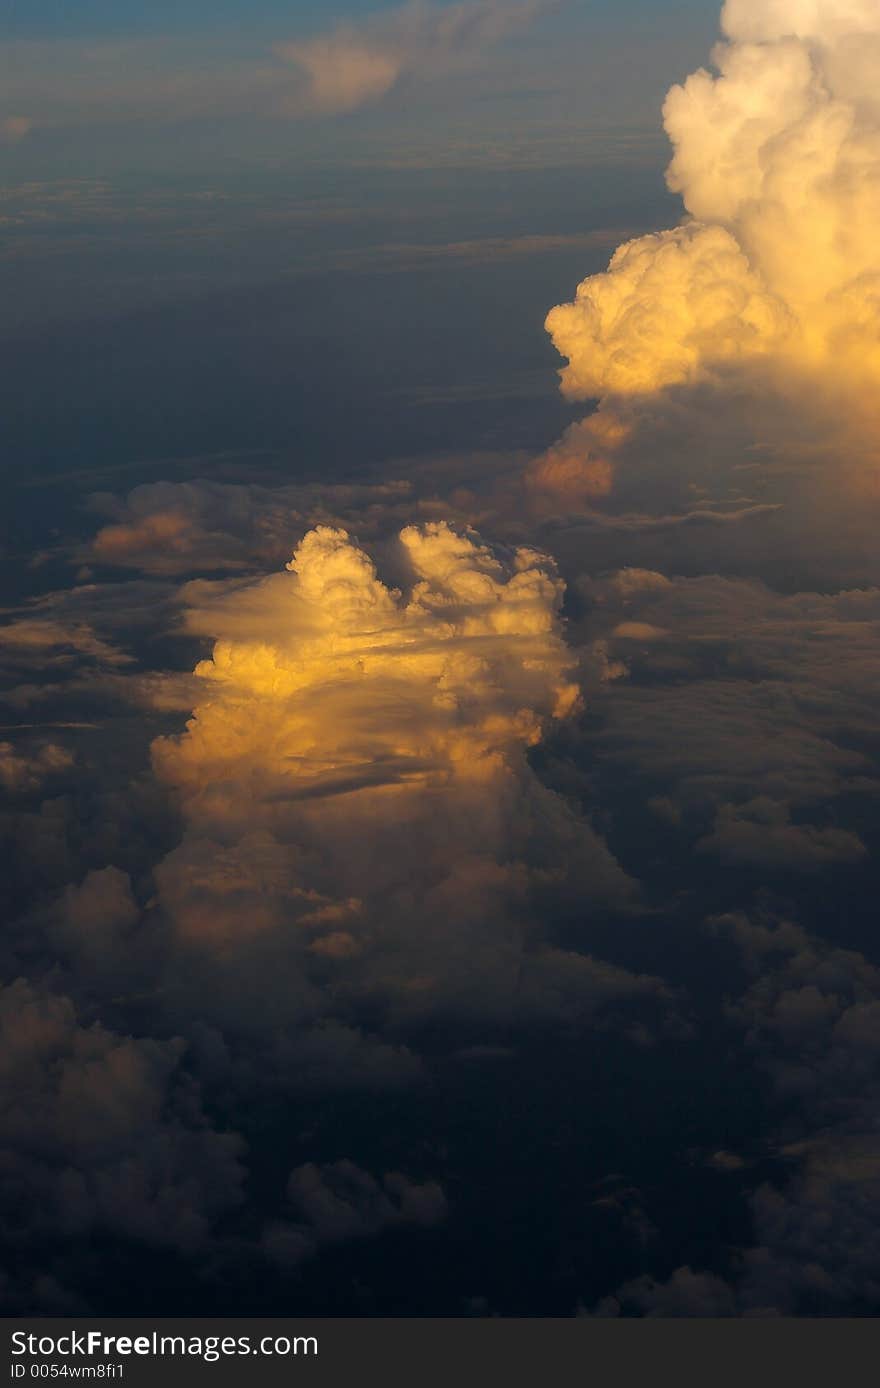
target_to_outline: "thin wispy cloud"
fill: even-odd
[[[471,0],[450,6],[415,1],[360,22],[341,22],[305,39],[281,30],[275,42],[258,43],[245,50],[219,37],[179,38],[164,36],[131,39],[27,40],[3,45],[7,71],[3,97],[10,115],[0,117],[0,144],[21,140],[35,124],[52,126],[130,121],[197,119],[227,115],[290,118],[339,115],[378,102],[397,87],[483,71],[491,52],[567,0]]]
[[[28,117],[21,115],[11,115],[0,119],[0,144],[11,145],[19,143],[32,129],[33,123]]]
[[[342,23],[330,32],[305,41],[278,44],[277,54],[298,68],[306,82],[304,98],[307,108],[323,114],[343,114],[381,99],[404,81],[434,79],[472,65],[490,48],[531,25],[542,14],[558,6],[558,0],[516,0],[516,4],[498,0],[477,0],[446,7],[416,1],[362,24]]]

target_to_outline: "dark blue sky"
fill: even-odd
[[[38,35],[68,36],[216,31],[221,28],[252,31],[264,27],[278,33],[324,26],[338,19],[359,18],[398,7],[387,0],[347,0],[329,4],[324,0],[255,0],[244,6],[240,0],[155,0],[147,6],[140,0],[10,0],[0,15],[0,33],[23,36]],[[661,5],[655,0],[570,0],[566,23],[610,21],[621,28],[653,18],[665,26],[684,29],[707,14],[715,18],[718,7],[714,0],[676,0]]]
[[[275,40],[400,7],[366,0],[329,5],[312,0],[155,0],[30,0],[2,10],[0,32],[28,41],[0,45],[3,76],[0,120],[24,116],[31,125],[21,138],[0,139],[2,346],[12,354],[5,385],[15,398],[15,462],[25,456],[58,466],[224,446],[231,432],[243,446],[274,446],[302,411],[285,383],[313,361],[309,335],[321,331],[327,352],[347,360],[347,389],[364,380],[365,410],[378,397],[422,401],[406,343],[420,314],[433,325],[421,359],[436,389],[459,402],[444,407],[442,429],[424,403],[413,405],[410,428],[389,439],[381,407],[351,427],[362,454],[470,439],[491,443],[503,421],[516,447],[556,427],[555,359],[542,329],[543,313],[585,273],[602,267],[618,235],[660,225],[678,215],[662,184],[667,151],[658,110],[669,81],[700,61],[717,27],[715,0],[683,0],[661,7],[643,0],[573,0],[463,62],[418,72],[379,99],[342,114],[290,112],[279,99],[297,75],[272,52]],[[287,375],[276,368],[275,345],[247,326],[272,300],[285,303]],[[527,441],[512,407],[497,405],[514,387],[529,400]],[[479,249],[466,265],[456,245],[493,245],[491,273]],[[324,300],[354,305],[350,317],[324,311]],[[554,420],[543,421],[532,390],[537,388]],[[455,298],[456,315],[445,313],[451,290],[474,284]],[[313,412],[323,430],[330,416],[318,400]],[[173,367],[172,340],[190,364]],[[165,408],[141,408],[145,390]],[[79,352],[84,333],[95,350]]]

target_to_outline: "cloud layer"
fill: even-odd
[[[102,1309],[193,1306],[486,1314],[715,1315],[875,1313],[878,1058],[876,669],[880,622],[872,459],[876,355],[877,17],[866,4],[730,2],[713,67],[672,90],[665,111],[688,218],[676,229],[631,241],[549,319],[569,399],[600,402],[545,452],[429,458],[343,483],[297,483],[284,464],[148,483],[88,500],[97,534],[52,539],[29,571],[34,593],[0,628],[4,721],[0,749],[6,926],[0,939],[4,1130],[0,1219],[10,1272],[0,1291],[11,1309]],[[486,4],[407,8],[294,48],[315,111],[342,112],[467,64],[537,8]]]

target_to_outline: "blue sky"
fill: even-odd
[[[434,58],[419,48],[411,70],[385,94],[342,112],[284,107],[287,86],[296,95],[297,72],[273,52],[274,42],[400,7],[367,0],[346,0],[344,7],[290,0],[75,0],[21,0],[2,14],[0,118],[31,120],[0,143],[0,194],[4,224],[0,269],[9,338],[42,336],[48,327],[110,318],[120,324],[110,357],[115,363],[138,359],[133,344],[153,341],[136,315],[214,296],[240,295],[234,312],[249,316],[247,295],[264,285],[320,284],[324,275],[362,297],[364,323],[403,321],[422,297],[438,358],[430,368],[439,389],[459,391],[463,340],[482,344],[467,369],[495,397],[515,380],[529,404],[530,428],[543,428],[530,393],[536,380],[551,410],[557,409],[554,361],[541,326],[543,311],[587,270],[600,269],[619,236],[674,220],[662,179],[667,153],[658,113],[667,86],[703,59],[717,25],[716,0],[683,0],[659,7],[642,0],[578,0],[495,43]],[[77,435],[84,451],[125,452],[134,406],[120,411],[118,382],[108,403],[105,375],[96,371],[76,391]],[[20,433],[21,448],[55,449],[42,401],[47,379],[54,400],[64,400],[69,360],[64,352],[27,372],[41,383],[39,400]],[[231,427],[224,414],[214,431],[202,393],[198,412],[179,405],[180,439],[153,437],[149,450],[222,445]],[[218,371],[227,384],[209,400],[233,399],[255,356],[247,338],[230,331]],[[451,285],[490,282],[471,262],[493,265],[489,302],[467,290],[454,336],[442,328]],[[176,340],[213,341],[195,310],[172,329]],[[353,375],[360,380],[377,358],[372,331]],[[165,350],[158,345],[142,377],[163,380]],[[359,338],[343,318],[338,349],[351,355]],[[402,386],[411,373],[405,361],[386,373]],[[419,405],[412,420],[427,428],[428,414]],[[480,434],[469,414],[461,435]],[[509,339],[518,345],[513,357],[498,347]],[[513,304],[522,321],[511,333]]]
[[[320,0],[256,0],[246,5],[240,0],[153,0],[149,5],[137,0],[9,0],[0,21],[3,30],[21,33],[68,34],[134,33],[201,30],[226,25],[234,27],[255,22],[286,28],[293,24],[316,24],[335,14],[359,16],[392,7],[380,0],[348,0],[342,5],[328,5]]]
[[[356,27],[387,19],[379,35],[401,31],[394,15],[406,7],[383,0],[349,0],[329,5],[312,0],[161,0],[14,0],[0,11],[0,121],[26,117],[32,130],[107,129],[115,124],[168,123],[295,114],[287,97],[303,75],[278,53],[279,43],[333,32],[342,20]],[[472,46],[470,38],[459,43],[451,64],[440,40],[439,62],[431,57],[432,27],[450,0],[425,4],[416,80],[394,82],[389,92],[356,104],[358,112],[374,122],[389,110],[394,127],[403,95],[407,127],[432,125],[444,139],[443,106],[474,110],[473,126],[485,126],[487,95],[519,92],[520,101],[504,110],[504,126],[547,131],[549,120],[585,130],[592,124],[654,125],[664,88],[704,56],[717,30],[717,0],[547,0],[526,23]],[[498,0],[489,6],[501,18],[524,4]],[[550,114],[535,95],[552,91],[559,98]]]
[[[1,275],[10,331],[34,328],[81,313],[123,312],[148,302],[259,281],[274,275],[359,271],[414,243],[532,237],[528,244],[569,246],[565,273],[551,292],[536,269],[540,255],[516,262],[521,279],[535,274],[535,304],[542,294],[562,291],[583,253],[566,239],[604,227],[639,229],[667,218],[662,172],[668,155],[658,112],[672,82],[703,60],[717,29],[717,0],[579,0],[539,14],[530,28],[433,58],[429,39],[388,91],[345,110],[309,109],[295,64],[285,63],[272,45],[310,32],[331,32],[341,17],[355,24],[400,8],[377,0],[16,0],[0,9],[0,197],[4,200]]]
[[[84,36],[233,31],[285,33],[323,28],[342,18],[358,19],[398,7],[392,0],[347,0],[337,4],[319,0],[169,0],[73,0],[9,0],[0,13],[0,34],[7,36]],[[685,29],[718,12],[718,0],[579,0],[571,0],[557,21],[566,25],[601,24],[623,29],[635,22]]]

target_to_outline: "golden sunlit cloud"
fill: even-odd
[[[152,758],[159,777],[179,792],[186,823],[185,839],[155,870],[160,902],[178,934],[210,952],[231,952],[258,976],[263,1006],[308,1019],[365,997],[403,1019],[449,1009],[490,1020],[515,1008],[539,1015],[579,1015],[633,991],[657,995],[657,984],[548,946],[543,918],[551,900],[582,911],[595,901],[625,909],[635,890],[603,842],[565,799],[542,784],[525,756],[550,724],[574,714],[580,698],[559,614],[564,590],[550,559],[526,548],[498,556],[474,535],[434,522],[402,530],[395,555],[401,588],[386,586],[369,556],[343,530],[320,526],[306,534],[285,571],[254,582],[194,583],[187,586],[189,630],[215,636],[212,656],[195,667],[199,693],[185,734],[155,741]]]
[[[153,757],[162,776],[195,796],[228,781],[248,782],[258,769],[278,793],[306,798],[364,786],[444,783],[452,777],[476,779],[493,774],[509,750],[538,742],[543,718],[567,716],[575,707],[579,693],[567,674],[573,659],[562,638],[558,615],[563,589],[549,562],[530,550],[518,550],[507,569],[482,543],[441,523],[403,529],[399,541],[414,578],[408,600],[379,580],[372,560],[342,531],[320,526],[305,536],[286,572],[237,589],[222,585],[190,584],[189,628],[219,635],[212,658],[195,669],[205,691],[184,738],[158,742]]]
[[[676,151],[668,172],[669,187],[682,196],[689,218],[678,228],[633,240],[617,250],[608,270],[581,283],[574,302],[554,308],[546,319],[549,333],[568,364],[561,373],[563,392],[571,398],[642,397],[674,387],[722,380],[726,372],[760,369],[761,378],[804,391],[827,387],[869,409],[880,377],[880,252],[876,235],[880,209],[880,9],[861,0],[729,0],[721,18],[726,39],[713,50],[714,72],[701,69],[667,94],[664,123]]]

